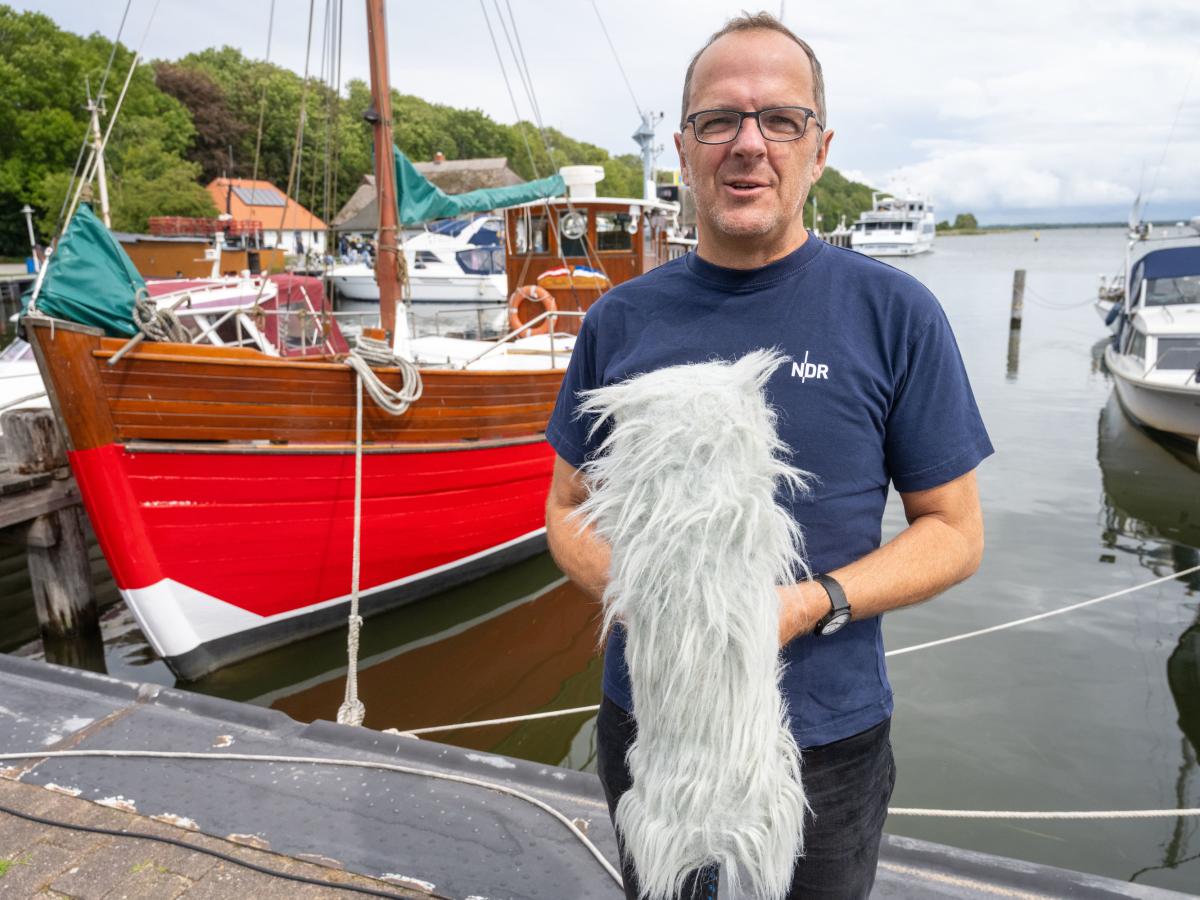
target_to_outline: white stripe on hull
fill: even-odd
[[[312,613],[337,604],[349,604],[350,593],[269,616],[259,615],[167,578],[143,588],[121,589],[122,595],[152,647],[163,658],[178,657],[208,642],[276,622]],[[451,571],[544,534],[545,528],[540,528],[504,543],[472,555],[387,583],[362,590],[360,596],[365,597]]]

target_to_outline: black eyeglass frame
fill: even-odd
[[[798,106],[779,106],[748,112],[723,108],[702,110],[687,116],[684,121],[683,130],[690,124],[697,141],[708,145],[719,145],[732,142],[737,139],[746,118],[753,118],[764,140],[775,142],[793,142],[803,139],[807,133],[808,121],[812,120],[820,131],[824,131],[824,126],[816,117],[815,111],[806,107]],[[804,122],[800,134],[793,138],[775,138],[767,136],[762,127],[760,116],[777,110],[798,110],[805,114]],[[708,141],[700,137],[696,128],[696,118],[711,113],[725,113],[739,116],[737,128],[729,139],[718,141]]]

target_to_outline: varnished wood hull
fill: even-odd
[[[120,345],[78,325],[26,323],[54,403],[69,436],[71,463],[92,523],[122,593],[155,648],[181,677],[195,678],[215,668],[344,622],[351,586],[354,474],[355,375],[342,364],[281,361],[248,351],[147,343],[112,367],[107,361]],[[544,503],[554,456],[543,435],[562,372],[488,372],[424,371],[425,395],[405,416],[391,417],[365,400],[361,572],[364,611],[377,612],[480,575],[544,548]]]

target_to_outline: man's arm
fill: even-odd
[[[588,526],[581,531],[579,520],[568,521],[568,516],[587,498],[587,489],[579,470],[557,455],[547,503],[546,516],[547,537],[550,551],[556,563],[564,573],[596,600],[600,600],[608,581],[611,553],[609,546],[595,534],[594,526]]]
[[[970,577],[978,568],[984,548],[984,531],[975,475],[973,471],[945,484],[923,491],[900,493],[909,527],[884,546],[844,567],[828,573],[843,586],[851,606],[853,620],[863,619],[925,600]],[[819,619],[830,610],[829,598],[821,586],[811,581],[779,588],[781,600],[780,639],[782,645],[799,635],[811,633]]]

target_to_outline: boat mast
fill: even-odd
[[[101,216],[105,226],[111,228],[109,200],[104,155],[104,142],[102,138],[99,120],[99,115],[104,112],[103,103],[103,95],[93,99],[90,94],[90,84],[86,92],[88,98],[86,108],[90,116],[90,127],[92,138],[93,151],[96,161],[96,168],[100,198]]]
[[[373,125],[376,188],[379,219],[375,272],[379,289],[381,324],[390,341],[395,333],[397,304],[401,290],[399,279],[397,232],[398,228],[394,171],[392,125],[384,0],[366,0],[369,46],[369,57],[372,106],[364,116]]]

